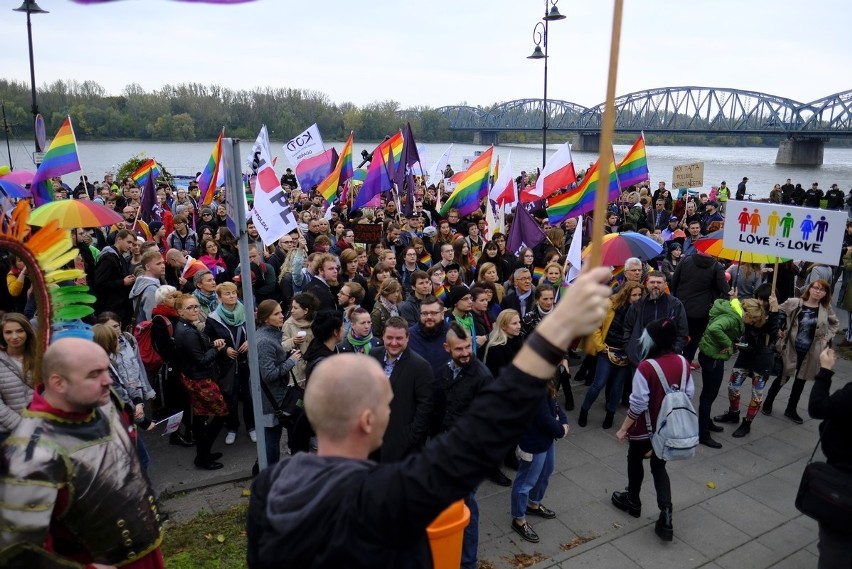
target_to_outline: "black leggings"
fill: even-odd
[[[644,467],[643,462],[647,453],[651,451],[650,465],[656,491],[658,506],[661,510],[665,507],[671,507],[671,497],[670,480],[666,470],[666,461],[660,459],[653,453],[650,439],[643,439],[639,440],[630,440],[629,444],[627,461],[628,465],[628,495],[638,501],[644,477]]]
[[[805,357],[808,352],[797,351],[797,361],[794,375],[794,379],[787,405],[786,410],[795,412],[804,389],[806,381],[798,378],[799,372]],[[764,406],[768,405],[771,407],[781,388],[787,383],[790,378],[789,376],[784,376],[783,372],[770,385]]]
[[[219,435],[226,417],[218,416],[199,416],[197,415],[193,417],[193,434],[196,444],[196,458],[200,461],[205,461],[209,460],[213,444]]]

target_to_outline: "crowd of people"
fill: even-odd
[[[83,279],[97,297],[93,334],[106,358],[89,379],[114,386],[112,403],[101,385],[93,398],[75,400],[66,364],[45,354],[45,385],[33,386],[32,369],[41,363],[35,347],[33,284],[22,261],[7,253],[5,286],[0,286],[0,434],[12,465],[4,475],[34,476],[13,466],[26,450],[32,419],[47,404],[56,418],[72,412],[79,419],[96,409],[106,428],[124,419],[142,431],[153,427],[152,418],[183,412],[183,425],[169,437],[170,444],[194,448],[197,469],[221,469],[242,428],[251,441],[264,436],[270,466],[302,451],[372,460],[388,468],[369,471],[392,486],[366,481],[371,491],[404,492],[402,464],[424,476],[443,464],[442,476],[458,475],[435,504],[462,497],[472,514],[464,539],[462,567],[476,567],[478,535],[477,485],[484,477],[511,489],[511,529],[528,542],[540,541],[527,517],[553,518],[556,514],[542,503],[555,462],[555,441],[568,435],[574,401],[571,379],[587,386],[575,423],[585,429],[602,397],[602,429],[611,429],[620,406],[628,409],[615,438],[629,442],[626,491],[612,493],[613,505],[638,517],[643,466],[666,382],[692,395],[694,371],[703,377],[698,409],[701,444],[713,449],[723,445],[710,434],[724,430],[718,423],[738,424],[733,437],[747,437],[760,410],[770,415],[781,387],[794,379],[784,416],[801,424],[797,406],[807,380],[826,375],[823,354],[840,328],[831,293],[842,275],[841,307],[852,310],[852,221],[847,226],[843,257],[836,266],[781,262],[773,291],[772,266],[720,261],[701,252],[695,243],[705,235],[721,228],[730,192],[724,182],[710,194],[672,196],[664,184],[627,188],[606,212],[605,232],[641,232],[660,242],[664,253],[655,259],[629,258],[616,267],[599,315],[582,317],[586,304],[566,305],[565,295],[593,294],[564,284],[568,251],[578,230],[576,218],[552,227],[540,204],[531,211],[547,238],[533,247],[507,250],[507,235],[488,227],[483,210],[462,218],[454,208],[442,217],[437,204],[443,187],[419,185],[410,204],[390,196],[377,208],[348,212],[344,203],[325,208],[321,194],[300,190],[289,173],[280,180],[298,217],[299,227],[266,247],[248,219],[250,275],[242,274],[235,235],[228,229],[222,193],[209,205],[198,204],[198,185],[176,189],[164,182],[157,189],[156,220],[144,223],[140,189],[129,179],[116,183],[109,177],[97,188],[83,178],[67,199],[92,199],[121,212],[124,220],[113,226],[71,230]],[[270,520],[256,501],[285,501],[294,492],[335,493],[295,478],[329,467],[325,461],[294,457],[260,475],[249,523],[250,565],[267,566],[286,535],[289,560],[318,554],[318,544],[296,527],[325,508],[289,512],[309,517]],[[498,393],[518,371],[547,379],[548,387],[531,395],[489,434],[484,433],[485,402],[506,408]],[[655,530],[664,541],[673,539],[672,501],[665,461],[652,454],[651,463],[660,514]],[[249,387],[246,311],[255,312],[262,409],[256,418]],[[393,515],[378,525],[420,550],[424,519],[440,511],[431,505],[411,512],[411,521],[392,528]],[[306,415],[291,424],[276,413],[289,386],[306,387]],[[539,334],[545,323],[558,317],[586,322],[570,329],[573,346],[562,333]],[[49,553],[94,562],[97,549],[77,543]],[[141,473],[158,465],[135,434],[126,442],[136,449]],[[713,417],[712,407],[733,357],[728,383],[729,409]],[[814,202],[809,190],[801,202],[810,207],[838,207],[834,188]],[[772,199],[798,204],[801,197],[789,179]],[[361,244],[359,224],[381,224],[380,239]],[[39,546],[53,520],[47,513],[29,539]],[[520,364],[524,345],[548,362],[546,366]],[[741,418],[740,391],[747,378],[753,384],[748,408]],[[377,412],[367,397],[386,398],[390,416]],[[334,475],[363,478],[361,462]],[[244,306],[241,292],[250,285],[256,305]],[[478,448],[462,438],[466,428],[477,434]],[[330,564],[344,558],[332,547],[324,555]],[[366,547],[360,551],[391,563],[389,556]],[[383,377],[391,393],[366,382]],[[147,499],[150,488],[138,487],[132,497]],[[146,556],[156,549],[157,539],[148,540]],[[735,197],[747,196],[745,177]],[[364,377],[344,385],[357,369]],[[52,352],[67,355],[69,346],[60,345]],[[56,392],[75,404],[62,406]],[[105,411],[112,404],[121,412],[114,416]],[[763,397],[770,375],[778,376]],[[852,346],[852,324],[844,343]]]

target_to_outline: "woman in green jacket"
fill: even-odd
[[[712,448],[721,448],[722,445],[711,437],[710,432],[719,432],[723,429],[715,425],[711,419],[712,402],[717,398],[724,375],[724,364],[733,354],[735,342],[742,336],[746,324],[765,321],[765,313],[759,303],[747,303],[745,311],[737,298],[731,300],[717,299],[709,311],[710,321],[699,343],[699,362],[701,366],[703,385],[699,400],[699,442]]]

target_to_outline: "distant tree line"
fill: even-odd
[[[78,140],[150,140],[188,142],[213,140],[224,125],[227,136],[253,140],[261,124],[266,124],[271,137],[288,140],[315,122],[326,140],[344,140],[353,129],[358,140],[379,140],[410,122],[418,140],[422,142],[473,142],[473,132],[450,132],[448,119],[434,108],[418,107],[403,110],[395,100],[378,101],[360,107],[350,102],[334,103],[323,92],[288,88],[257,88],[250,90],[234,90],[215,85],[192,83],[170,85],[148,92],[136,83],[128,84],[119,95],[110,95],[95,81],[57,80],[38,89],[37,98],[40,110],[45,119],[48,137],[52,136],[67,115],[72,116]],[[0,100],[5,106],[7,121],[14,137],[29,138],[32,132],[31,97],[29,83],[0,79]],[[649,135],[645,137],[649,144],[666,145],[750,146],[777,146],[781,136]],[[539,131],[500,132],[500,143],[538,143],[542,139]],[[555,143],[574,139],[577,134],[550,132],[549,141]],[[617,134],[616,143],[630,144],[635,135]],[[852,141],[834,140],[831,145],[846,146]]]

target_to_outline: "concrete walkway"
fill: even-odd
[[[613,428],[604,432],[600,427],[604,412],[600,398],[590,413],[588,427],[576,427],[576,411],[568,414],[573,427],[567,439],[557,442],[557,464],[543,503],[558,513],[556,520],[528,519],[542,540],[537,544],[526,543],[510,529],[510,490],[485,481],[479,490],[481,566],[486,568],[547,567],[646,568],[717,568],[816,567],[817,524],[798,513],[793,503],[803,469],[816,443],[818,421],[809,419],[806,410],[811,384],[806,387],[798,411],[806,421],[798,426],[782,416],[791,383],[778,395],[773,416],[759,414],[748,437],[732,439],[733,425],[715,437],[724,445],[719,451],[701,445],[695,459],[668,464],[674,507],[674,542],[664,543],[652,531],[658,514],[652,478],[647,464],[642,494],[643,514],[638,520],[610,505],[610,494],[626,487],[626,445],[619,444],[613,436],[625,413],[619,411]],[[158,490],[164,493],[164,506],[176,523],[190,518],[200,511],[215,513],[245,500],[255,448],[242,429],[235,445],[218,444],[214,450],[224,451],[224,469],[210,473],[192,467],[193,449],[169,446],[164,439],[146,434],[146,442],[153,457],[152,478]],[[834,383],[836,388],[850,377],[852,362],[838,358]],[[728,409],[726,384],[722,386],[712,414],[719,414]],[[586,387],[575,383],[575,400],[580,401]],[[701,388],[701,372],[695,374],[696,386],[695,405]],[[747,404],[751,386],[743,386],[743,401]]]

